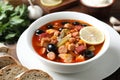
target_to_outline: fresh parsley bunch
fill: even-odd
[[[7,3],[0,1],[0,42],[15,43],[18,39],[22,33],[30,24],[30,19],[28,17],[28,10],[26,5],[22,4],[23,5],[19,5],[16,7],[14,7],[8,3]]]

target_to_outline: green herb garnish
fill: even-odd
[[[0,1],[0,42],[3,42],[12,43],[16,42],[22,33],[30,24],[30,19],[28,17],[28,10],[26,5],[22,4],[23,5],[19,5],[16,7],[14,7],[8,3],[7,3]]]

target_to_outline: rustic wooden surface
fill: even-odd
[[[48,14],[49,13],[58,11],[67,9],[73,7],[71,6],[76,6],[78,4],[78,0],[64,0],[60,5],[54,6],[45,6],[41,4],[39,3],[41,2],[37,2],[39,6],[43,9],[45,14]]]
[[[120,0],[116,0],[115,3],[112,8],[110,12],[110,16],[113,16],[119,19],[120,19]],[[120,80],[120,67],[117,71],[108,77],[102,80]],[[79,2],[78,5],[74,6],[72,6],[66,9],[65,7],[65,9],[61,9],[61,10],[68,11],[74,11],[81,12],[84,10],[81,10],[81,5]],[[9,45],[10,50],[9,53],[15,57],[16,58],[17,58],[16,51],[16,44],[12,45]],[[34,4],[38,4],[39,6],[39,3],[40,5],[39,0],[34,0]],[[102,19],[103,21],[111,25],[109,22],[109,19],[106,20]],[[27,0],[23,0],[24,3],[28,4]],[[57,11],[59,11],[58,9]],[[54,12],[55,12],[55,11],[54,10]]]

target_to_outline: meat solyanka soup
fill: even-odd
[[[32,40],[32,44],[36,52],[41,56],[49,60],[57,62],[70,63],[81,62],[89,59],[95,56],[100,50],[102,48],[103,42],[99,44],[95,45],[91,45],[82,40],[81,39],[79,33],[82,28],[86,27],[90,27],[91,25],[85,22],[78,20],[72,20],[66,19],[68,20],[58,20],[50,22],[42,26],[40,26],[40,28],[36,30],[33,36]]]

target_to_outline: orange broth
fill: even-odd
[[[59,27],[60,28],[64,26],[62,23],[63,22],[67,22],[71,24],[75,22],[79,22],[81,24],[73,25],[74,27],[78,26],[82,27],[91,26],[91,25],[87,23],[80,20],[72,20],[68,19],[64,20],[58,20],[50,22],[42,26],[41,25],[39,29],[43,30],[45,33],[47,29],[48,30],[47,26],[50,24],[51,25],[56,25],[58,26],[53,28],[59,31]],[[82,53],[84,50],[79,53],[76,53],[74,49],[73,51],[68,50],[67,53],[67,54],[72,53],[72,55],[74,58],[73,57],[71,62],[67,61],[69,62],[66,62],[64,61],[62,57],[62,60],[60,56],[59,58],[59,54],[60,54],[58,50],[58,46],[56,52],[54,52],[55,54],[55,59],[51,60],[57,62],[70,63],[81,62],[89,59],[91,58],[84,58],[84,54],[83,56]],[[32,39],[32,43],[33,47],[38,54],[43,57],[49,60],[50,60],[47,56],[47,54],[50,52],[48,51],[46,46],[41,46],[41,40],[39,38],[41,37],[38,35],[34,34]],[[103,45],[103,42],[102,44],[96,45],[90,45],[86,44],[86,48],[85,51],[88,47],[93,46],[94,46],[95,50],[91,52],[95,53],[94,54],[93,58],[96,54],[97,56],[97,54],[101,49]],[[77,56],[81,55],[82,55],[84,59],[80,60],[78,58],[76,59]],[[79,44],[76,43],[75,42],[75,47],[76,45],[77,44],[78,46]],[[51,37],[51,33],[49,38],[51,39],[52,35]],[[68,42],[69,44],[69,41],[66,41],[66,44]],[[60,34],[61,33],[59,33],[58,38]],[[47,45],[50,43],[46,43]],[[57,43],[54,44],[57,45]],[[80,45],[81,46],[81,43]],[[43,51],[44,50],[46,51]]]

